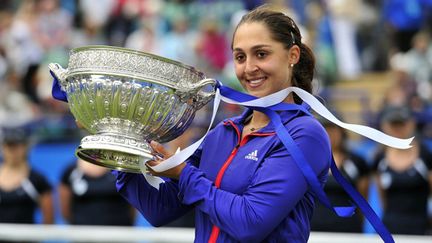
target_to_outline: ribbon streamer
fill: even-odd
[[[301,108],[288,107],[293,105],[286,103],[281,103],[291,92],[295,93],[314,110],[318,114],[337,125],[371,139],[379,143],[392,147],[402,149],[406,149],[411,147],[410,143],[411,143],[414,137],[407,139],[402,139],[390,136],[380,131],[370,127],[362,125],[345,123],[337,119],[322,103],[309,93],[297,87],[290,87],[264,97],[259,98],[231,90],[227,87],[219,86],[216,90],[213,107],[213,113],[209,127],[205,135],[199,140],[193,144],[159,164],[151,167],[151,168],[157,172],[161,172],[177,166],[191,156],[199,146],[204,139],[211,127],[213,123],[221,100],[227,103],[240,105],[248,107],[259,107],[268,108],[274,110],[301,109]],[[237,93],[242,99],[251,99],[248,101],[240,102],[232,99],[232,93]],[[141,170],[145,172],[145,165],[141,164]],[[229,94],[224,97],[224,93]]]
[[[222,96],[222,100],[227,103],[236,104],[248,107],[268,107],[275,111],[278,108],[269,106],[278,104],[284,100],[291,92],[295,93],[305,102],[318,114],[333,123],[341,127],[371,139],[379,143],[392,147],[402,149],[406,149],[411,147],[411,143],[414,137],[407,139],[402,139],[390,136],[380,131],[370,127],[362,125],[345,123],[339,120],[318,100],[311,94],[297,87],[290,87],[267,96],[253,100],[244,102],[237,102],[227,97]],[[286,104],[281,104],[282,106]]]

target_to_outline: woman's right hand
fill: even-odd
[[[168,149],[167,151],[163,145],[153,140],[151,142],[150,140],[150,145],[153,150],[152,155],[159,159],[166,159],[172,156],[173,154],[168,151]]]
[[[151,141],[150,144],[154,152],[152,153],[155,158],[155,160],[151,160],[146,163],[147,169],[150,174],[154,176],[167,177],[171,178],[176,179],[178,180],[182,171],[186,164],[184,162],[172,168],[165,171],[159,172],[154,171],[150,166],[155,166],[161,163],[166,159],[172,156],[173,154],[169,152],[159,143],[155,141]]]

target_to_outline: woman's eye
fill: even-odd
[[[263,58],[267,56],[267,54],[268,53],[264,52],[260,51],[262,52],[257,52],[257,54],[256,54],[258,58]]]
[[[244,55],[236,55],[235,58],[236,61],[239,62],[243,61],[245,57]]]

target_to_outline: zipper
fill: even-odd
[[[218,173],[216,178],[215,183],[216,188],[220,188],[220,183],[221,185],[222,178],[226,170],[230,164],[237,153],[240,146],[241,146],[240,143],[235,146],[230,155],[221,168]]]
[[[225,162],[222,167],[219,171],[216,178],[215,183],[216,188],[220,188],[221,181],[224,174],[229,165],[237,153],[240,146],[240,143],[238,143],[234,148],[231,153],[227,160]],[[216,243],[220,230],[216,225],[213,225],[212,228],[208,243]]]
[[[229,120],[228,123],[230,123],[235,130],[238,136],[238,142],[234,148],[231,152],[230,155],[221,168],[218,173],[215,182],[215,186],[216,188],[220,188],[223,176],[226,170],[227,169],[234,158],[238,151],[239,147],[245,145],[251,136],[267,136],[276,134],[274,132],[266,133],[251,133],[247,135],[242,139],[241,134],[239,129],[233,122]],[[216,243],[218,236],[220,232],[220,228],[213,224],[211,233],[209,238],[208,243]]]
[[[234,128],[236,132],[238,137],[238,141],[234,148],[231,152],[228,158],[224,163],[220,170],[219,171],[215,180],[215,186],[216,188],[220,188],[221,181],[224,174],[229,165],[230,164],[237,153],[241,143],[241,134],[238,127],[231,121],[229,121]],[[209,238],[208,243],[216,243],[220,230],[220,228],[213,224],[211,233]]]

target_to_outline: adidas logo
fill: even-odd
[[[249,159],[251,160],[258,161],[257,152],[257,150],[254,151],[245,156],[245,159]]]

